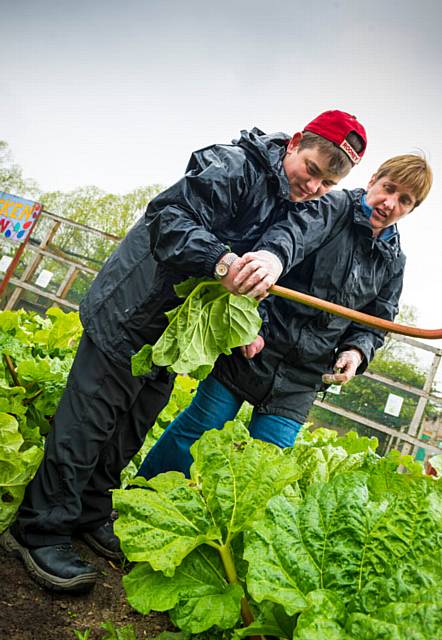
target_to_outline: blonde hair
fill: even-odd
[[[397,182],[405,186],[412,192],[416,199],[415,207],[419,206],[427,196],[432,186],[433,176],[431,168],[426,159],[423,155],[411,154],[404,154],[389,159],[381,164],[375,174],[376,181],[384,177],[389,177],[393,182]]]

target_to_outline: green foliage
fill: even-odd
[[[23,311],[0,311],[0,351],[2,355],[0,362],[0,491],[1,499],[0,532],[7,528],[22,500],[25,487],[34,475],[43,455],[43,437],[50,429],[51,421],[64,387],[82,329],[76,312],[65,314],[59,309],[49,309],[46,318]]]
[[[124,236],[132,225],[145,209],[149,201],[161,191],[162,187],[158,184],[145,187],[137,188],[124,195],[108,193],[94,186],[85,186],[69,192],[48,192],[41,195],[46,209],[75,221],[115,235]],[[66,239],[76,237],[75,232],[73,236],[65,236]]]
[[[223,628],[232,626],[239,618],[243,588],[237,577],[238,568],[233,560],[233,551],[244,530],[251,526],[258,512],[263,510],[269,498],[282,490],[297,475],[290,462],[290,450],[283,451],[271,444],[252,440],[244,426],[232,421],[221,431],[208,431],[192,448],[194,463],[191,468],[191,480],[176,472],[161,474],[146,483],[150,490],[138,489],[114,491],[114,506],[120,512],[114,528],[122,543],[122,547],[129,560],[144,563],[134,569],[124,580],[130,602],[146,613],[151,609],[170,610],[172,619],[179,623],[182,629],[191,633],[203,632],[215,625]]]
[[[123,580],[129,601],[137,610],[147,614],[152,610],[167,611],[186,639],[187,634],[205,633],[214,638],[224,628],[227,638],[241,638],[262,634],[290,640],[357,639],[361,638],[399,640],[411,637],[421,640],[435,640],[442,618],[441,586],[442,486],[439,481],[424,475],[420,465],[396,452],[383,460],[375,454],[376,440],[349,434],[344,437],[324,429],[304,434],[295,448],[283,450],[264,442],[252,440],[243,426],[236,420],[220,431],[207,431],[192,448],[193,462],[190,481],[175,472],[163,473],[146,483],[146,489],[114,492],[114,505],[120,513],[115,529],[128,559],[138,563]],[[248,606],[256,618],[248,628],[240,628],[240,610],[246,619]],[[406,473],[398,473],[399,466],[405,466]]]
[[[145,210],[148,203],[161,189],[159,184],[133,190],[127,194],[109,194],[94,186],[86,186],[67,193],[59,192],[42,193],[41,199],[46,210],[121,238],[125,236],[129,229]],[[99,269],[116,246],[115,240],[94,234],[86,233],[81,229],[64,224],[56,233],[53,244],[67,255],[93,269]],[[76,280],[70,292],[71,298],[78,302],[90,286],[90,276],[84,276]],[[56,262],[51,262],[51,270],[55,272],[54,279],[61,278],[65,268]],[[41,220],[36,230],[35,237],[42,237],[45,230],[45,220]]]
[[[151,371],[153,365],[166,366],[172,371],[183,374],[189,374],[193,377],[200,380],[206,377],[212,369],[217,358],[221,353],[230,354],[233,348],[250,343],[257,335],[261,324],[261,320],[257,310],[258,302],[246,296],[237,296],[228,292],[221,284],[214,280],[207,281],[191,278],[174,287],[178,296],[186,299],[181,305],[166,313],[169,323],[162,335],[154,345],[145,345],[132,359],[132,370],[134,375],[145,375]]]
[[[43,452],[40,447],[34,446],[23,448],[24,441],[19,431],[17,420],[7,413],[1,412],[0,417],[0,533],[5,530],[13,519],[18,508],[23,498],[26,486],[35,474],[43,456]]]
[[[0,140],[0,190],[23,197],[28,197],[32,199],[38,198],[39,194],[39,189],[34,181],[23,177],[23,173],[21,167],[14,163],[8,144],[4,141]]]
[[[118,628],[111,622],[104,622],[101,626],[107,633],[103,636],[102,640],[138,640],[134,630],[133,626],[129,624],[122,627]]]
[[[34,313],[6,311],[0,312],[0,350],[2,354],[0,365],[0,410],[10,413],[17,418],[25,443],[38,444],[41,436],[49,432],[51,420],[64,388],[82,330],[77,313],[65,313],[55,308],[47,310],[47,317],[43,318]]]
[[[89,640],[91,631],[90,628],[88,628],[83,632],[79,630],[74,630],[74,634],[77,640]]]

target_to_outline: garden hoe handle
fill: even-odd
[[[361,312],[303,293],[277,285],[273,285],[267,292],[320,310],[328,312],[371,327],[398,334],[416,338],[437,339],[442,339],[442,329],[423,329],[400,324]]]

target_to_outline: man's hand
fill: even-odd
[[[236,273],[232,280],[232,284],[239,294],[247,295],[261,300],[267,296],[268,289],[277,281],[283,270],[283,266],[279,258],[274,254],[268,251],[262,250],[254,252],[249,252],[243,255],[240,264],[236,260],[233,266],[237,267]]]
[[[334,367],[334,374],[324,374],[322,377],[322,381],[326,384],[336,384],[338,385],[345,384],[354,377],[358,368],[362,361],[363,357],[361,353],[358,349],[349,349],[351,350],[344,351],[340,353]]]
[[[219,281],[229,292],[239,295],[239,287],[233,283],[241,269],[245,264],[244,258],[237,256],[235,260],[230,264],[228,272],[226,276],[222,277]]]
[[[263,349],[265,345],[265,341],[262,337],[258,335],[253,342],[248,345],[242,346],[240,347],[242,354],[245,358],[250,359],[259,353]]]

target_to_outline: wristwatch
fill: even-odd
[[[227,275],[229,271],[230,267],[233,263],[238,257],[235,253],[228,253],[221,257],[221,259],[217,263],[215,267],[214,274],[215,279],[219,280]]]

